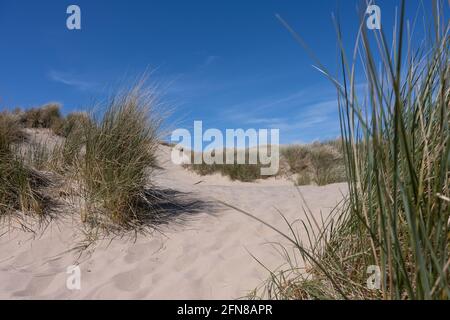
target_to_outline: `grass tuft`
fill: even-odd
[[[112,225],[128,228],[133,228],[144,219],[146,215],[151,215],[146,196],[146,189],[150,182],[148,179],[150,171],[156,166],[156,159],[155,155],[159,140],[158,136],[161,120],[157,115],[155,107],[157,102],[153,92],[144,90],[138,85],[130,90],[112,97],[107,106],[103,117],[92,125],[89,121],[83,125],[83,137],[85,149],[78,168],[79,177],[83,187],[83,191],[86,201],[82,216],[82,220],[95,225],[105,226]]]
[[[49,200],[39,192],[39,189],[48,185],[49,181],[45,176],[36,171],[29,168],[17,151],[16,146],[25,140],[26,136],[20,127],[18,118],[10,114],[2,113],[0,116],[0,218],[10,217],[18,211],[25,213],[32,213],[40,216],[49,211]]]
[[[235,149],[234,163],[230,164],[225,163],[226,158],[225,151],[221,151],[220,154],[215,156],[217,158],[222,156],[222,164],[217,163],[209,164],[209,160],[207,164],[204,160],[201,164],[197,164],[183,165],[187,168],[190,169],[199,174],[203,176],[218,173],[222,174],[221,175],[229,177],[233,181],[237,180],[244,182],[252,182],[258,179],[266,179],[270,177],[266,175],[261,175],[261,169],[263,166],[258,160],[256,164],[249,164],[250,152],[257,152],[255,151],[249,151],[248,148],[245,152],[245,159],[246,164],[238,164],[236,158],[237,160],[237,152]],[[194,156],[192,152],[192,163],[194,162],[193,159]],[[207,152],[203,156],[208,157]]]
[[[27,110],[20,114],[21,122],[24,127],[29,128],[40,128],[55,129],[61,126],[62,120],[60,109],[60,105],[55,103],[51,103],[38,108],[34,108]]]
[[[323,142],[318,142],[308,145],[293,145],[282,148],[281,153],[282,160],[284,159],[289,169],[290,173],[296,176],[296,185],[308,185],[313,182],[319,186],[346,181],[344,162],[342,151],[338,146],[340,140]]]

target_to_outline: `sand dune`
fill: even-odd
[[[302,202],[297,189],[291,182],[283,179],[269,179],[253,183],[231,182],[228,178],[217,175],[201,177],[170,162],[170,147],[161,147],[161,161],[163,169],[156,173],[155,181],[160,188],[175,190],[193,201],[200,208],[182,214],[177,221],[161,227],[161,231],[148,236],[139,236],[135,242],[125,239],[100,242],[92,252],[86,252],[80,257],[73,249],[82,238],[77,227],[78,216],[72,218],[69,214],[52,222],[45,231],[35,235],[19,230],[13,230],[0,236],[0,298],[87,299],[232,299],[242,297],[268,277],[267,271],[253,259],[253,255],[270,268],[280,267],[282,260],[277,252],[269,243],[284,241],[281,237],[260,223],[234,210],[218,205],[217,200],[221,200],[250,212],[284,231],[288,230],[277,211],[281,211],[291,221],[303,217]],[[335,184],[322,187],[309,186],[298,188],[315,215],[327,215],[340,200],[346,189],[346,184]],[[78,262],[81,270],[81,290],[67,290],[66,285],[66,268]]]

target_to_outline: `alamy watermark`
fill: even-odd
[[[203,132],[203,125],[202,121],[194,121],[194,126],[193,139],[190,131],[186,129],[177,129],[172,132],[171,141],[178,144],[172,149],[171,159],[173,163],[178,164],[223,164],[227,165],[240,164],[257,164],[261,165],[260,174],[268,176],[277,174],[279,169],[279,129],[226,129],[224,134],[218,129],[210,128]],[[203,141],[207,143],[206,147],[203,145]]]
[[[366,284],[368,289],[371,290],[379,290],[381,287],[381,270],[379,266],[375,265],[371,265],[367,267],[366,273],[370,275],[367,279]]]
[[[81,10],[79,6],[77,5],[69,5],[67,8],[66,13],[69,14],[66,21],[66,25],[69,30],[81,30]]]
[[[68,266],[66,270],[66,274],[68,274],[66,281],[66,287],[67,289],[72,291],[77,290],[81,290],[81,270],[79,266],[77,265],[70,265],[72,266]]]
[[[375,5],[369,5],[366,10],[366,14],[368,15],[366,22],[366,25],[368,29],[373,30],[380,30],[381,28],[381,10],[379,6]]]
[[[381,30],[381,8],[377,5],[369,5],[366,9],[366,15],[368,15],[366,22],[367,28],[371,30]],[[69,30],[81,30],[81,8],[77,5],[72,4],[68,6],[66,12],[70,16],[68,16],[66,21],[66,25]]]

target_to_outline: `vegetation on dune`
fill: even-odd
[[[335,141],[319,142],[308,145],[292,145],[281,149],[281,154],[282,160],[286,161],[290,173],[296,176],[296,185],[308,185],[314,183],[320,186],[328,184],[346,181],[344,159],[341,148],[338,147],[340,140]]]
[[[156,149],[159,144],[159,130],[162,119],[157,114],[155,108],[157,102],[154,94],[138,85],[133,88],[112,97],[104,109],[104,113],[97,122],[85,113],[71,113],[65,118],[61,116],[58,105],[49,105],[24,111],[19,109],[12,113],[0,113],[0,214],[4,214],[16,211],[42,213],[49,208],[49,201],[38,190],[51,183],[40,170],[48,171],[49,175],[65,181],[63,185],[70,191],[71,198],[78,198],[82,205],[80,218],[90,226],[110,228],[139,228],[141,223],[152,215],[152,199],[147,198],[150,170],[156,166]],[[43,132],[38,129],[50,129],[60,137]],[[37,129],[33,135],[32,131],[24,132],[25,128]],[[67,192],[61,189],[62,195]],[[49,137],[52,142],[48,144]]]
[[[26,137],[22,130],[18,124],[18,119],[14,115],[4,112],[0,113],[0,154],[4,155],[11,153],[11,148],[13,144],[23,141]]]
[[[338,139],[335,141],[318,142],[308,145],[291,145],[280,148],[280,170],[276,176],[284,175],[290,178],[293,178],[296,185],[304,185],[315,184],[319,186],[339,182],[344,182],[346,178],[345,173],[344,160],[340,143]],[[222,164],[214,163],[210,164],[212,161],[204,161],[200,164],[193,164],[193,152],[191,158],[191,164],[185,164],[184,167],[193,171],[201,175],[209,175],[219,173],[231,179],[246,182],[252,182],[259,179],[266,179],[272,176],[261,175],[261,169],[263,166],[258,160],[256,164],[250,164],[249,159],[249,150],[246,150],[246,164],[238,164],[236,160],[234,164],[226,164],[224,159]],[[224,154],[223,150],[220,154]],[[235,151],[235,159],[237,158]]]
[[[39,191],[40,188],[48,184],[48,180],[42,175],[26,166],[23,160],[15,151],[15,145],[25,140],[25,135],[20,128],[17,117],[10,114],[2,113],[0,116],[0,218],[8,217],[18,211],[43,215],[47,210],[47,200]]]
[[[339,23],[336,23],[342,74],[337,79],[319,63],[316,63],[337,89],[342,140],[302,146],[290,146],[281,150],[281,156],[298,185],[314,183],[320,185],[348,180],[349,194],[320,227],[307,208],[308,219],[303,223],[307,240],[302,242],[293,226],[288,225],[292,234],[286,234],[267,224],[291,243],[296,250],[293,257],[286,247],[287,269],[272,272],[270,278],[251,296],[275,299],[448,299],[450,295],[450,101],[449,24],[443,25],[441,1],[432,1],[435,23],[427,26],[426,41],[415,43],[405,19],[405,4],[403,0],[391,47],[387,42],[384,31],[374,32],[371,40],[363,20],[353,55],[349,60],[345,52]],[[48,210],[49,200],[39,191],[51,182],[39,170],[48,168],[73,178],[82,203],[81,220],[93,227],[138,229],[152,216],[154,203],[148,192],[150,172],[155,168],[161,118],[155,109],[156,97],[138,85],[111,98],[105,107],[105,112],[98,120],[78,112],[62,118],[58,104],[0,115],[0,219],[19,211],[43,216]],[[220,173],[234,180],[249,181],[267,177],[260,174],[261,164],[202,164],[186,165],[201,175]],[[43,144],[35,144],[29,153],[20,152],[20,145],[27,141],[23,128],[49,128],[64,139],[50,150]],[[366,96],[360,97],[355,78],[360,74],[366,75],[367,89]],[[379,271],[372,286],[368,286],[368,270]],[[283,24],[299,39],[298,35],[280,18]],[[259,218],[238,209],[262,222]],[[298,256],[305,264],[300,266]]]
[[[276,299],[450,299],[450,237],[450,142],[449,121],[450,103],[449,25],[441,25],[445,20],[440,15],[442,2],[433,1],[434,22],[425,33],[430,38],[420,43],[415,51],[410,30],[405,27],[405,2],[402,1],[399,17],[392,48],[388,44],[383,31],[374,34],[378,52],[374,50],[363,21],[353,59],[349,61],[344,51],[339,26],[337,26],[342,74],[342,81],[337,80],[322,66],[322,70],[337,87],[345,164],[349,185],[349,193],[346,203],[318,230],[306,222],[308,238],[307,243],[301,243],[292,228],[292,236],[283,234],[293,245],[306,264],[306,270],[299,267],[293,258],[288,258],[288,267],[282,271],[272,273],[270,279],[254,293],[256,297]],[[363,65],[367,81],[367,96],[361,98],[355,89],[355,75],[358,65]],[[280,18],[298,40],[298,35]],[[361,64],[355,63],[358,56],[363,60]]]
[[[155,97],[152,92],[143,90],[139,85],[129,91],[115,96],[110,100],[103,117],[92,125],[88,123],[84,125],[83,136],[85,147],[85,151],[79,162],[77,170],[86,202],[82,219],[97,225],[103,225],[114,224],[125,227],[134,227],[153,213],[149,209],[152,205],[146,197],[146,188],[149,183],[149,172],[156,164],[156,149],[159,143],[158,135],[161,122],[155,111]]]
[[[246,164],[241,164],[237,163],[237,151],[234,152],[234,163],[230,164],[225,163],[225,157],[226,159],[225,151],[221,151],[219,155],[215,156],[215,158],[222,157],[222,164],[217,163],[213,163],[212,159],[207,163],[203,160],[201,164],[194,164],[194,154],[192,151],[191,162],[193,164],[185,164],[184,167],[193,171],[203,176],[218,173],[228,177],[232,180],[238,180],[244,182],[252,182],[258,179],[265,179],[270,177],[266,175],[261,175],[261,169],[263,166],[257,159],[256,164],[250,164],[250,151],[247,149],[245,153]],[[205,152],[204,157],[209,156]]]
[[[54,132],[58,135],[66,138],[73,134],[80,134],[82,129],[87,126],[92,125],[92,121],[90,117],[87,113],[83,112],[73,112],[69,114],[62,120],[60,125],[54,128]]]
[[[62,116],[60,110],[60,105],[55,103],[51,103],[38,108],[32,108],[23,112],[16,110],[16,112],[20,117],[20,121],[24,127],[29,128],[42,128],[53,129],[57,130],[61,126],[62,122]]]
[[[64,117],[61,112],[61,105],[57,103],[49,103],[42,106],[28,109],[23,111],[22,109],[16,108],[10,115],[18,119],[20,127],[34,129],[51,129],[57,136],[66,137],[74,130],[78,130],[88,123],[92,121],[87,113],[83,112],[73,112]]]

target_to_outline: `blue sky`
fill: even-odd
[[[203,120],[203,126],[210,128],[279,128],[281,143],[308,142],[319,139],[333,138],[339,135],[335,92],[332,86],[312,65],[312,61],[275,17],[277,12],[298,31],[323,63],[332,71],[337,71],[335,33],[331,18],[331,12],[339,12],[346,44],[352,49],[357,27],[357,5],[361,6],[363,2],[355,0],[341,0],[291,1],[287,0],[207,1],[200,0],[184,1],[108,1],[102,0],[42,1],[0,0],[0,110],[20,106],[26,108],[54,101],[62,103],[66,112],[86,109],[96,101],[101,101],[111,90],[150,70],[150,81],[159,85],[163,101],[174,110],[167,122],[169,127],[192,128],[194,120]],[[81,7],[82,30],[71,31],[66,28],[66,9],[72,3]],[[377,1],[381,8],[383,27],[391,30],[397,0]],[[413,17],[419,1],[408,2],[408,16]]]

